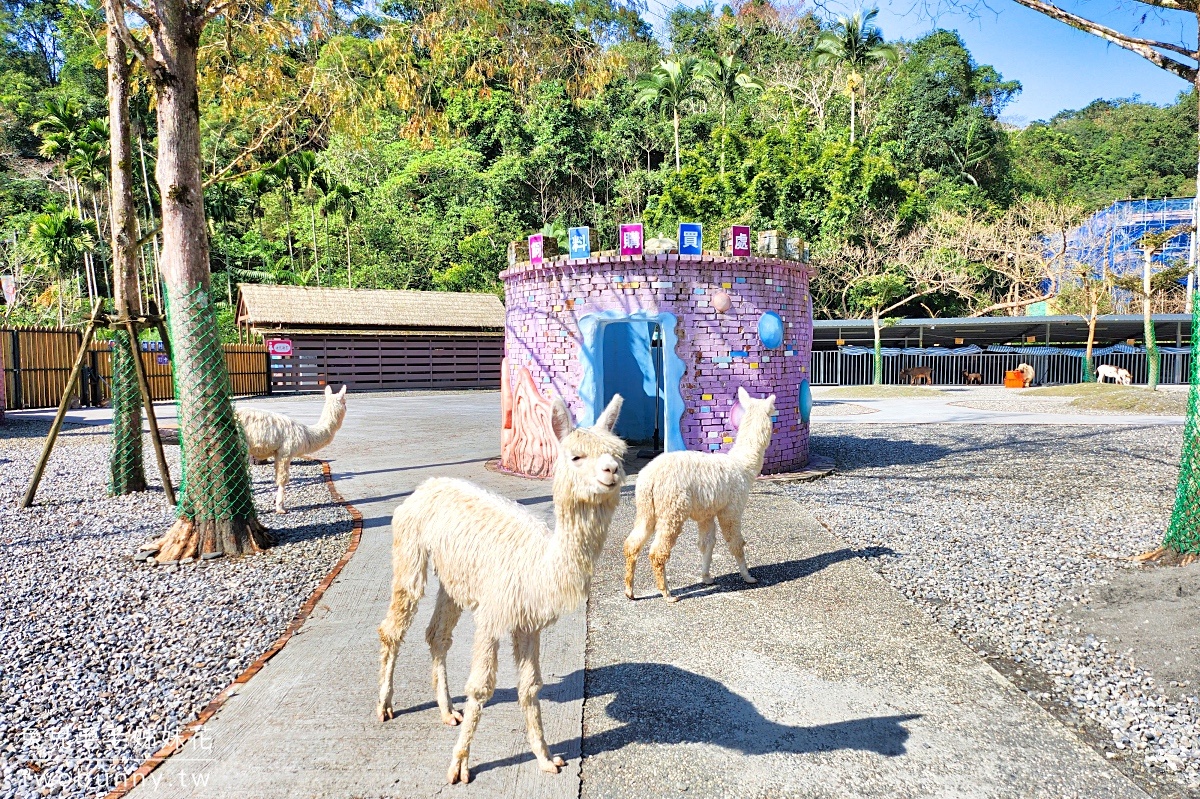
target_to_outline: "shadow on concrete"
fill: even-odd
[[[813,434],[810,438],[810,449],[833,459],[838,472],[848,472],[865,466],[872,468],[921,465],[938,461],[956,453],[955,447],[887,437],[880,435],[857,436],[850,434]],[[845,456],[847,452],[860,452],[865,445],[870,445],[871,459],[869,464],[856,463]]]
[[[368,475],[383,474],[416,470],[434,469],[460,465],[466,465],[476,463],[485,463],[494,458],[487,457],[449,462],[422,464],[374,470],[337,472],[336,480],[341,480]]]
[[[666,664],[640,662],[611,665],[585,671],[585,701],[612,694],[613,698],[605,712],[622,726],[584,737],[581,750],[584,757],[617,751],[633,743],[658,744],[706,743],[746,755],[781,754],[805,754],[841,750],[865,751],[888,757],[904,756],[909,732],[903,725],[922,716],[915,714],[880,716],[816,725],[785,725],[764,718],[750,701],[731,691],[717,680]],[[476,765],[471,771],[476,774],[533,760],[532,753],[524,752],[506,758]],[[551,747],[553,753],[569,759],[577,755],[575,738]],[[561,696],[554,685],[546,685],[542,698],[548,701],[569,701],[575,697]],[[516,701],[514,689],[498,690],[490,703]],[[401,711],[396,715],[436,707],[433,701]],[[576,683],[576,673],[560,679],[558,687]]]
[[[753,590],[805,578],[840,562],[857,559],[872,559],[900,554],[889,547],[873,546],[860,549],[844,548],[801,559],[772,564],[751,566],[750,571],[759,581],[755,584],[745,584],[736,571],[718,576],[713,584],[709,585],[697,582],[672,591],[681,600],[701,597],[714,593],[730,590]],[[661,598],[661,594],[655,591],[651,594],[640,595],[638,599]],[[716,547],[722,546],[724,541],[718,540]]]

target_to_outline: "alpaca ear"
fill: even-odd
[[[573,431],[574,427],[572,416],[565,402],[560,398],[556,398],[552,405],[551,422],[554,433],[560,442],[563,440]]]
[[[344,384],[342,388],[337,395],[339,398],[345,396],[347,391],[348,385]]]
[[[751,398],[750,396],[743,387],[738,387],[738,401],[745,409],[748,405],[748,403]]]
[[[332,387],[328,385],[325,386],[325,390],[324,392],[327,397],[332,395]]]
[[[615,394],[596,422],[595,427],[610,432],[613,430],[623,404],[623,397],[619,394]]]

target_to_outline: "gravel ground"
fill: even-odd
[[[253,468],[259,515],[284,541],[265,555],[236,560],[221,559],[177,568],[134,565],[131,557],[139,545],[166,530],[174,516],[163,500],[151,448],[146,442],[147,475],[155,490],[124,497],[106,498],[107,427],[66,427],[48,467],[33,509],[17,508],[49,424],[43,421],[10,421],[0,429],[0,544],[5,560],[0,586],[0,797],[103,795],[173,736],[280,635],[307,597],[346,551],[352,526],[347,512],[332,501],[316,461],[294,462],[288,492],[289,513],[281,518],[273,513],[271,466]],[[173,475],[178,479],[178,447],[167,447]]]
[[[1092,592],[1119,574],[1141,569],[1120,558],[1156,547],[1166,523],[1173,498],[1181,439],[1181,428],[954,426],[872,426],[846,424],[812,438],[812,450],[835,459],[839,471],[827,479],[791,489],[818,517],[854,547],[888,546],[898,553],[876,561],[883,576],[974,649],[988,654],[994,665],[1153,792],[1161,796],[1200,796],[1200,705],[1194,691],[1167,690],[1120,642],[1091,634],[1068,617],[1092,605]]]

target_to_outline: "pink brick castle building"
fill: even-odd
[[[562,396],[581,425],[590,425],[615,392],[626,398],[616,432],[629,442],[667,450],[727,451],[733,442],[741,412],[736,401],[739,386],[754,396],[776,395],[777,416],[763,471],[768,474],[800,470],[808,461],[809,372],[812,335],[811,267],[802,261],[754,255],[660,254],[541,258],[540,238],[529,261],[517,261],[501,274],[506,292],[505,357],[502,378],[503,405],[502,468],[539,477],[551,473],[556,450],[548,418],[553,395]]]

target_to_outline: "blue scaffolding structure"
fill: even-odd
[[[1079,261],[1090,264],[1098,277],[1103,266],[1114,276],[1138,275],[1142,273],[1144,255],[1138,244],[1145,235],[1167,231],[1175,227],[1192,224],[1194,217],[1194,198],[1123,199],[1098,212],[1069,234],[1069,243]],[[1152,259],[1152,272],[1183,262],[1195,267],[1192,232],[1181,232],[1170,239]],[[1133,311],[1130,305],[1137,297],[1129,292],[1114,289],[1113,298],[1116,313],[1128,313]]]

